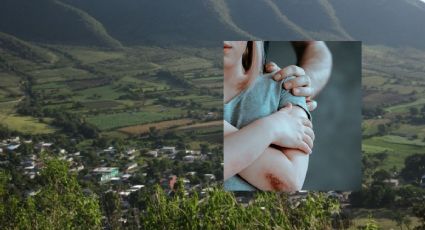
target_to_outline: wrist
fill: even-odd
[[[272,118],[272,115],[270,115],[257,120],[261,135],[265,137],[268,143],[269,142],[271,145],[274,140],[274,136],[275,138],[277,136],[277,132],[276,127]]]

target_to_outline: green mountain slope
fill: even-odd
[[[104,46],[116,48],[121,46],[120,42],[112,38],[106,31],[101,24],[92,17],[83,11],[59,1],[53,0],[41,0],[37,1],[17,0],[2,0],[0,11],[0,31],[14,35],[25,40],[47,43],[52,43],[82,45]]]
[[[65,0],[63,1],[87,12],[101,22],[113,36],[128,45],[137,44],[155,44],[168,45],[172,44],[199,45],[216,45],[225,38],[232,39],[246,39],[252,36],[239,29],[233,24],[229,23],[229,18],[226,18],[224,11],[220,9],[220,2],[191,0],[185,1],[168,1],[160,0],[156,1],[138,0],[124,0],[120,1],[110,0]]]
[[[44,62],[53,62],[56,57],[55,55],[45,49],[39,47],[17,38],[11,35],[0,32],[0,50],[1,52],[0,57],[6,58],[6,55],[11,55],[21,59],[25,59],[30,61],[39,63]]]

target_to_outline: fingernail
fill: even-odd
[[[297,88],[293,90],[294,94],[298,94],[299,92],[299,88],[298,90]]]
[[[289,88],[293,85],[290,83],[286,83],[285,86],[286,84],[286,88]]]

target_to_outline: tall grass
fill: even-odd
[[[253,199],[247,204],[238,203],[234,194],[230,192],[225,191],[221,188],[214,187],[205,197],[201,197],[196,193],[189,195],[184,192],[183,186],[178,185],[176,190],[171,194],[167,195],[159,186],[155,188],[154,192],[146,196],[146,206],[145,210],[141,215],[140,222],[144,228],[151,229],[296,229],[332,229],[332,220],[339,214],[340,210],[339,204],[336,200],[326,197],[320,193],[311,193],[303,198],[293,199],[284,193],[277,193],[259,192],[255,194]]]

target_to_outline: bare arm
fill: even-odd
[[[273,138],[270,127],[267,127],[267,123],[263,119],[259,119],[239,130],[237,130],[226,121],[224,121],[224,170],[224,181],[235,175],[254,162],[270,144],[273,140]],[[253,139],[253,135],[259,136]]]
[[[238,172],[243,178],[256,187],[262,190],[293,191],[300,190],[303,185],[308,166],[309,156],[302,151],[297,149],[290,149],[276,148],[268,146],[262,150],[262,154],[253,162],[242,170]],[[238,132],[238,129],[225,122],[225,136]],[[294,115],[305,117],[307,116],[304,110],[294,106]],[[261,136],[257,133],[256,137],[261,138]],[[250,144],[245,141],[244,144]],[[241,145],[236,146],[241,148]]]
[[[294,47],[297,55],[298,61],[298,65],[303,68],[306,74],[310,78],[312,91],[311,96],[312,98],[316,96],[323,88],[326,84],[330,76],[332,65],[332,56],[329,50],[326,45],[323,41],[303,41],[301,42],[293,42]]]

